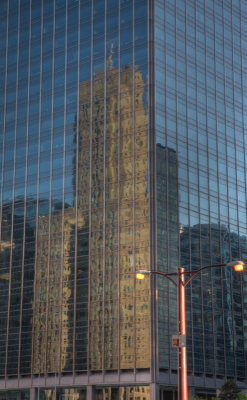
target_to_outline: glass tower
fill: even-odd
[[[90,399],[156,399],[160,390],[162,399],[175,399],[177,372],[177,355],[170,338],[177,331],[176,288],[161,278],[136,281],[135,271],[141,269],[175,272],[179,265],[189,270],[236,259],[247,260],[246,204],[247,54],[247,4],[242,0],[1,0],[0,6],[0,291],[0,396],[5,399],[79,400]],[[209,398],[228,376],[237,380],[239,385],[247,388],[247,275],[235,275],[230,269],[216,269],[199,275],[186,289],[188,370],[188,381],[192,393],[204,394]]]
[[[246,89],[247,69],[245,48],[247,36],[246,3],[242,1],[166,0],[161,1],[155,2],[154,30],[155,63],[155,113],[157,217],[157,269],[167,271],[179,264],[187,269],[195,269],[205,265],[227,262],[231,259],[246,258]],[[228,269],[213,269],[195,279],[187,290],[187,296],[189,371],[198,374],[235,377],[241,380],[246,378],[246,276],[239,277]],[[158,282],[160,295],[159,310],[159,335],[161,339],[159,349],[159,364],[161,368],[175,367],[173,353],[169,345],[169,336],[164,338],[163,332],[168,323],[174,329],[173,293],[169,293],[169,282]],[[166,297],[172,299],[169,304]]]

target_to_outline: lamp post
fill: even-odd
[[[204,266],[198,270],[187,271],[183,268],[179,267],[177,272],[171,273],[167,273],[156,271],[140,270],[136,271],[136,279],[144,279],[148,275],[160,275],[165,277],[173,283],[177,287],[178,311],[178,334],[177,338],[178,356],[178,400],[188,400],[187,375],[187,361],[186,338],[186,321],[185,298],[185,288],[190,282],[194,277],[204,270],[209,268],[232,267],[235,271],[239,272],[243,271],[245,266],[243,262],[238,260],[227,263]],[[184,278],[188,276],[187,280]]]

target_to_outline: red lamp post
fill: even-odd
[[[160,275],[165,277],[171,281],[178,289],[177,295],[178,299],[178,334],[177,338],[178,356],[178,400],[188,400],[187,373],[187,362],[186,339],[186,320],[185,297],[185,288],[195,276],[205,269],[213,268],[226,267],[233,267],[235,271],[240,272],[244,270],[244,263],[241,261],[233,261],[228,263],[211,265],[205,266],[198,270],[192,271],[185,271],[185,269],[179,267],[177,272],[173,273],[166,273],[158,271],[154,271],[142,270],[136,271],[136,279],[144,279],[146,275]],[[187,280],[185,280],[185,276],[189,276]],[[173,279],[176,277],[177,281]]]

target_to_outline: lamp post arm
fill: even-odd
[[[186,287],[194,277],[204,270],[210,268],[210,269],[212,268],[223,267],[227,265],[225,262],[224,264],[220,264],[212,265],[205,266],[196,271],[187,271],[183,273],[186,274],[192,274],[183,285],[185,286],[183,287]]]
[[[177,276],[177,273],[166,273],[158,271],[150,271],[150,274],[160,275],[165,277],[170,281],[176,286],[177,286],[177,284],[175,280],[172,280],[174,279],[170,277],[173,276]]]
[[[195,271],[187,271],[181,272],[181,275],[192,275],[187,279],[186,283],[184,280],[180,282],[184,287],[186,287],[194,277],[204,270],[210,268],[210,269],[213,268],[223,267],[227,265],[229,265],[225,263],[221,264],[218,264],[205,266]],[[152,274],[157,275],[163,276],[167,278],[169,280],[176,286],[177,286],[177,282],[172,278],[173,276],[177,277],[178,275],[178,273],[177,272],[171,273],[167,273],[159,271],[149,271],[150,275]]]

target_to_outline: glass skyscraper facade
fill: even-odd
[[[177,331],[176,290],[165,278],[136,280],[135,271],[143,268],[174,273],[179,265],[189,270],[236,259],[247,260],[246,204],[247,54],[247,3],[239,0],[0,0],[0,203],[0,399],[81,400],[156,399],[160,390],[162,400],[174,399],[177,375],[177,355],[170,338]],[[191,392],[212,394],[228,376],[237,379],[240,386],[247,386],[247,278],[245,274],[238,275],[226,268],[206,272],[196,278],[186,290],[188,369]]]
[[[247,60],[246,56],[247,34],[246,1],[195,0],[157,1],[155,5],[154,26],[155,114],[157,217],[157,270],[172,271],[178,264],[188,269],[196,269],[208,265],[227,262],[231,259],[246,259],[246,152]],[[246,375],[246,275],[240,277],[228,269],[214,269],[196,278],[187,289],[187,341],[189,357],[188,371],[197,374],[235,377],[244,380]],[[170,348],[170,335],[162,335],[169,322],[173,332],[176,328],[176,317],[173,309],[176,296],[168,282],[158,282],[160,296],[159,323],[160,346],[159,351],[159,364],[161,368],[176,368],[173,352]]]

